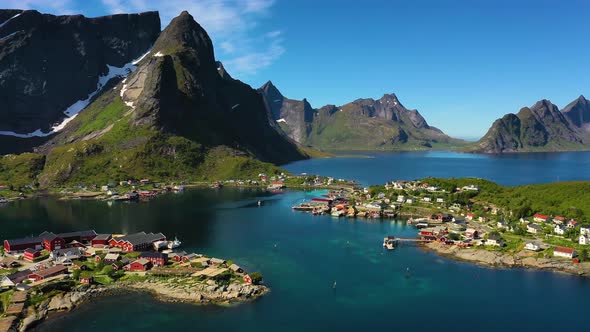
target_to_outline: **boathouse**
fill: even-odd
[[[118,238],[112,238],[109,242],[110,246],[120,247],[123,251],[128,252],[135,251],[139,251],[153,248],[153,243],[157,241],[165,241],[166,237],[161,233],[156,234],[152,233],[139,232],[134,234],[128,235]]]
[[[98,245],[103,246],[108,245],[110,240],[112,239],[112,234],[97,234],[91,241],[91,247],[92,245],[94,247]]]
[[[24,270],[16,272],[12,274],[5,276],[3,276],[0,282],[0,286],[3,287],[12,287],[28,278],[29,274],[33,272],[29,269]]]

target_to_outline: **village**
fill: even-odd
[[[25,317],[35,314],[39,305],[51,305],[53,298],[59,296],[60,300],[69,292],[117,286],[119,290],[135,290],[148,289],[169,299],[185,302],[202,303],[242,302],[255,299],[268,291],[262,284],[262,276],[259,272],[248,273],[240,266],[229,260],[179,250],[181,242],[177,239],[169,241],[164,234],[140,232],[129,234],[99,234],[92,230],[63,233],[43,232],[37,236],[4,240],[0,269],[0,298],[3,304],[0,319],[0,331],[7,331],[18,326]],[[178,284],[184,285],[185,290],[170,290]],[[57,305],[56,310],[62,309]]]
[[[477,248],[511,255],[516,254],[538,258],[568,260],[573,264],[588,260],[588,247],[590,250],[590,224],[581,224],[576,219],[558,215],[550,216],[538,211],[527,217],[513,218],[510,211],[503,211],[500,207],[478,203],[474,205],[469,198],[476,196],[481,190],[476,184],[470,184],[448,190],[421,180],[413,181],[392,181],[380,186],[364,188],[335,190],[292,207],[293,210],[306,212],[316,215],[326,214],[339,218],[359,218],[377,221],[390,218],[406,220],[417,228],[417,237],[410,239],[397,238],[393,235],[386,237],[382,246],[392,250],[398,242],[407,241],[422,243],[434,242],[457,248]]]

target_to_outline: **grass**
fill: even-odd
[[[2,306],[2,312],[4,312],[8,307],[12,298],[14,291],[10,290],[0,293],[0,302]]]

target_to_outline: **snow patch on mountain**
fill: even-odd
[[[134,66],[150,52],[131,62],[126,64],[122,67],[118,67],[107,65],[107,74],[99,76],[96,90],[92,92],[84,99],[76,102],[67,108],[64,112],[66,117],[59,123],[53,126],[50,131],[46,133],[38,129],[33,132],[24,134],[11,131],[0,131],[0,136],[11,136],[20,138],[43,137],[47,137],[64,129],[66,125],[76,117],[80,111],[87,107],[94,96],[99,93],[110,80],[117,77],[123,77],[125,78],[137,68]],[[123,85],[121,92],[121,96],[124,94],[127,85]],[[128,106],[133,107],[133,102],[124,102]]]

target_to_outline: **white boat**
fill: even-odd
[[[181,243],[181,241],[180,241],[175,237],[174,241],[169,241],[167,245],[168,248],[170,249],[174,249],[180,247]]]
[[[168,247],[168,241],[157,241],[153,243],[154,249],[154,250],[159,251],[157,250],[163,249]]]

